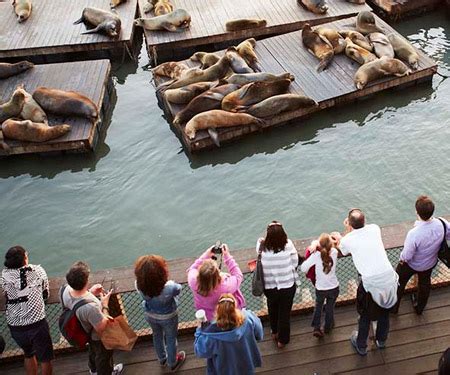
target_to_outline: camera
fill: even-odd
[[[217,255],[218,254],[222,254],[223,250],[223,246],[221,242],[222,241],[216,241],[215,245],[212,249],[212,252]]]

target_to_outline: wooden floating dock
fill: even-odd
[[[281,125],[293,120],[297,121],[317,111],[351,102],[377,92],[402,85],[416,83],[431,79],[432,75],[437,71],[437,64],[422,52],[418,50],[420,57],[419,68],[408,76],[402,77],[389,77],[370,83],[362,90],[356,89],[353,80],[354,75],[360,65],[343,54],[337,55],[327,69],[319,74],[316,70],[319,61],[305,49],[301,40],[301,31],[277,36],[258,41],[255,50],[259,59],[262,71],[277,74],[285,72],[289,72],[295,76],[295,80],[291,85],[289,92],[310,97],[319,103],[319,107],[307,108],[283,113],[267,120],[263,128],[270,128]],[[195,140],[191,140],[185,135],[184,126],[173,126],[189,153],[216,147],[206,131],[198,131]],[[259,132],[261,129],[255,126],[243,126],[218,129],[219,138],[221,143],[231,142],[251,133]],[[184,106],[174,105],[166,101],[162,95],[157,95],[168,119],[171,123],[174,117]],[[355,21],[356,17],[328,23],[327,26],[337,29],[349,28],[349,24]],[[377,23],[388,32],[397,32],[386,23],[376,16]],[[191,60],[185,60],[186,65],[195,66]],[[157,86],[163,81],[156,81]]]
[[[251,37],[257,37],[280,34],[298,30],[307,22],[314,25],[350,17],[356,15],[359,11],[372,10],[368,5],[358,5],[350,3],[345,0],[338,0],[328,1],[329,11],[324,15],[317,15],[297,4],[296,0],[210,0],[206,1],[198,0],[174,0],[173,4],[177,8],[185,9],[192,17],[190,28],[184,32],[176,33],[164,31],[152,31],[144,30],[149,56],[156,63],[179,56],[188,48],[234,41]],[[226,32],[225,23],[229,20],[240,18],[259,18],[267,20],[267,27],[250,29],[236,32]],[[145,15],[142,10],[148,0],[139,0],[139,12],[142,17],[149,17],[153,14]]]
[[[11,2],[0,2],[0,59],[22,59],[26,58],[32,61],[40,63],[44,62],[67,61],[79,58],[79,52],[83,52],[84,60],[91,55],[95,57],[101,52],[124,53],[125,48],[131,48],[134,35],[134,26],[133,22],[137,12],[137,0],[129,0],[117,8],[117,13],[120,17],[122,22],[122,31],[120,37],[114,40],[103,34],[95,34],[81,35],[86,29],[84,24],[73,25],[73,23],[81,17],[83,9],[88,6],[106,10],[110,10],[109,0],[41,0],[33,2],[33,10],[29,19],[22,23],[18,23]],[[46,57],[43,61],[42,55]]]
[[[373,7],[375,11],[384,17],[393,20],[398,20],[402,18],[423,13],[431,10],[435,8],[440,4],[442,4],[442,0],[368,0]]]
[[[22,142],[5,138],[5,142],[11,147],[11,155],[34,153],[45,153],[59,151],[84,152],[91,151],[95,147],[102,121],[109,110],[109,95],[112,89],[112,82],[110,78],[110,60],[96,60],[92,61],[37,65],[33,68],[21,74],[0,81],[0,99],[1,103],[8,101],[18,84],[24,84],[26,90],[32,94],[37,87],[42,86],[70,91],[76,91],[90,98],[99,108],[100,118],[96,121],[73,117],[66,119],[49,114],[49,125],[68,123],[72,126],[72,130],[67,134],[59,138],[46,142],[40,143]]]

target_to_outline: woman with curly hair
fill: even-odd
[[[181,291],[181,285],[171,280],[168,280],[168,270],[166,262],[163,257],[155,255],[147,255],[139,257],[135,264],[136,288],[143,298],[142,304],[145,312],[145,318],[152,328],[153,334],[153,342],[161,366],[168,366],[171,372],[177,371],[185,360],[186,356],[184,351],[177,352],[178,315],[177,308],[177,297]]]

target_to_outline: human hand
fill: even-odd
[[[100,299],[102,306],[108,308],[109,302],[112,292],[112,290],[111,290],[107,293],[101,292],[100,295]]]
[[[214,245],[210,247],[202,254],[203,259],[204,258],[212,258],[215,254],[213,252]]]
[[[229,248],[227,244],[222,244],[222,253],[224,257],[226,257],[230,256]]]
[[[312,253],[318,250],[319,246],[320,248],[319,241],[317,240],[313,240],[310,245],[310,252]]]
[[[90,287],[92,288],[89,289],[90,293],[91,293],[95,296],[97,296],[104,291],[103,286],[100,284],[96,284]]]

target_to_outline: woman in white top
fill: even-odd
[[[263,271],[265,289],[264,293],[267,299],[268,310],[272,336],[279,348],[283,348],[290,341],[290,314],[296,289],[296,283],[298,276],[296,269],[298,265],[298,254],[296,249],[291,240],[288,239],[281,223],[274,221],[267,226],[266,238],[260,238],[257,242],[256,249],[258,253],[261,251],[261,260]]]
[[[307,273],[311,267],[315,266],[316,278],[316,282],[315,286],[316,292],[316,302],[312,324],[313,329],[314,327],[313,335],[317,337],[323,337],[324,333],[328,333],[330,332],[334,325],[334,308],[336,300],[339,294],[339,283],[336,274],[336,268],[338,252],[334,246],[338,246],[334,243],[340,240],[337,238],[332,238],[328,233],[321,233],[318,242],[314,240],[311,248],[313,252],[301,265],[301,271]],[[321,328],[321,318],[323,306],[326,300],[325,311],[325,319],[324,332]]]

